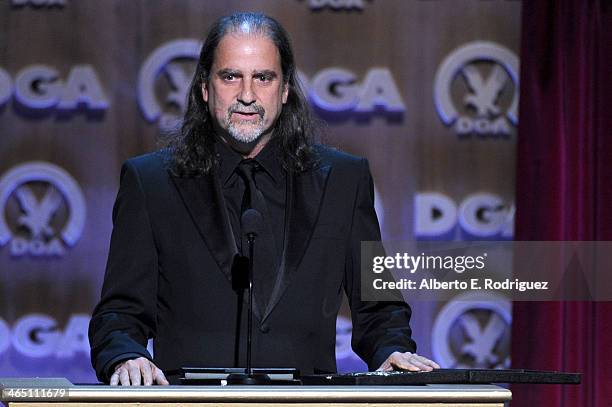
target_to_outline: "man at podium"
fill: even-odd
[[[239,13],[215,21],[204,43],[188,95],[188,106],[181,129],[162,150],[128,160],[122,167],[120,187],[113,212],[113,231],[101,299],[94,312],[89,329],[92,363],[100,380],[116,385],[168,384],[163,371],[174,371],[185,365],[217,367],[245,366],[246,314],[242,265],[249,254],[246,228],[256,239],[253,252],[254,322],[252,345],[254,367],[296,367],[304,374],[335,372],[335,324],[344,291],[348,297],[353,321],[352,347],[371,369],[430,370],[438,365],[416,354],[409,324],[411,309],[403,302],[364,302],[360,295],[360,241],[380,241],[380,231],[373,205],[373,185],[367,161],[314,143],[315,125],[298,82],[292,50],[285,30],[272,18],[256,13]],[[244,215],[248,209],[258,213],[255,224],[245,225]],[[146,342],[154,337],[154,357],[146,350]]]

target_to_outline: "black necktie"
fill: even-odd
[[[254,278],[254,295],[257,303],[261,305],[261,312],[263,313],[275,284],[278,265],[278,253],[275,246],[275,241],[269,221],[269,215],[265,199],[261,191],[257,187],[255,180],[255,175],[260,169],[259,163],[252,159],[248,159],[241,161],[237,168],[237,173],[243,180],[245,184],[245,191],[243,196],[241,213],[250,208],[257,210],[261,215],[263,221],[255,239],[254,248],[253,274]],[[248,256],[249,250],[247,239],[241,232],[242,254]]]

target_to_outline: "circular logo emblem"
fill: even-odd
[[[74,246],[81,236],[84,226],[86,214],[85,202],[81,189],[73,178],[63,169],[50,163],[40,162],[28,162],[13,168],[0,179],[0,247],[11,241],[11,253],[16,256],[29,254],[34,256],[45,255],[63,255],[63,248],[58,239],[68,246]]]
[[[185,110],[186,99],[193,70],[193,62],[198,59],[201,46],[201,42],[190,39],[180,39],[165,43],[153,51],[142,66],[138,78],[138,97],[141,110],[146,120],[152,122],[159,120],[161,127],[171,126]],[[158,100],[156,89],[157,79],[163,72],[167,79],[165,87],[160,85],[159,93],[167,93],[162,103]],[[189,67],[184,66],[185,62],[189,63]]]
[[[439,313],[436,318],[432,332],[432,349],[435,360],[442,366],[446,368],[508,368],[510,364],[510,348],[511,304],[507,299],[494,295],[486,294],[467,293],[456,297],[445,305]]]
[[[508,135],[510,131],[509,124],[516,125],[518,121],[519,79],[519,59],[513,52],[503,46],[491,42],[477,41],[461,46],[445,58],[437,71],[434,82],[434,102],[439,116],[444,124],[448,126],[454,125],[456,131],[459,135],[471,133],[484,134]],[[464,81],[459,81],[460,76]]]

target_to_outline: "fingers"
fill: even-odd
[[[392,355],[390,355],[377,370],[378,371],[389,371],[393,370],[390,361],[389,361]]]
[[[442,367],[439,364],[432,360],[425,358],[424,357],[425,361],[425,365],[426,364],[430,366],[435,369],[439,369]]]
[[[119,381],[119,374],[116,370],[112,375],[110,379],[110,383],[108,383],[112,386],[114,386],[118,385]]]
[[[123,367],[119,369],[119,380],[121,385],[128,386],[130,385],[129,374],[129,370],[125,367]]]
[[[140,365],[138,362],[130,360],[126,363],[128,372],[129,372],[129,377],[132,385],[136,386],[140,386],[141,384],[141,380]],[[122,383],[123,385],[127,385],[123,383]],[[128,386],[130,384],[128,383],[127,383]]]
[[[120,384],[124,386],[139,386],[143,383],[146,387],[155,384],[168,385],[169,383],[160,369],[153,363],[144,357],[140,357],[140,358],[128,360],[117,365],[113,374],[110,379],[110,385],[116,385]]]
[[[153,378],[156,384],[161,385],[169,385],[169,383],[161,369],[157,368],[152,362],[151,365],[153,368]]]
[[[441,367],[435,362],[417,354],[407,352],[403,353],[395,352],[387,358],[387,360],[376,370],[381,371],[401,370],[414,371],[430,371]]]
[[[149,386],[152,384],[153,380],[152,367],[152,363],[151,362],[147,360],[147,363],[143,363],[142,368],[141,366],[142,376],[142,381],[145,386]]]

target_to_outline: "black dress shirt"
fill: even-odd
[[[287,179],[286,172],[283,168],[278,157],[280,153],[280,148],[275,140],[271,140],[254,159],[258,163],[260,168],[254,175],[256,186],[262,193],[265,199],[269,216],[266,216],[266,221],[270,224],[274,237],[277,260],[281,257],[284,243],[285,225],[286,183]],[[245,184],[236,171],[237,166],[244,158],[222,142],[216,142],[216,150],[220,161],[217,173],[228,213],[231,226],[237,247],[241,252],[241,231],[240,220],[242,213],[242,201],[245,190]],[[243,256],[248,254],[242,251]]]

